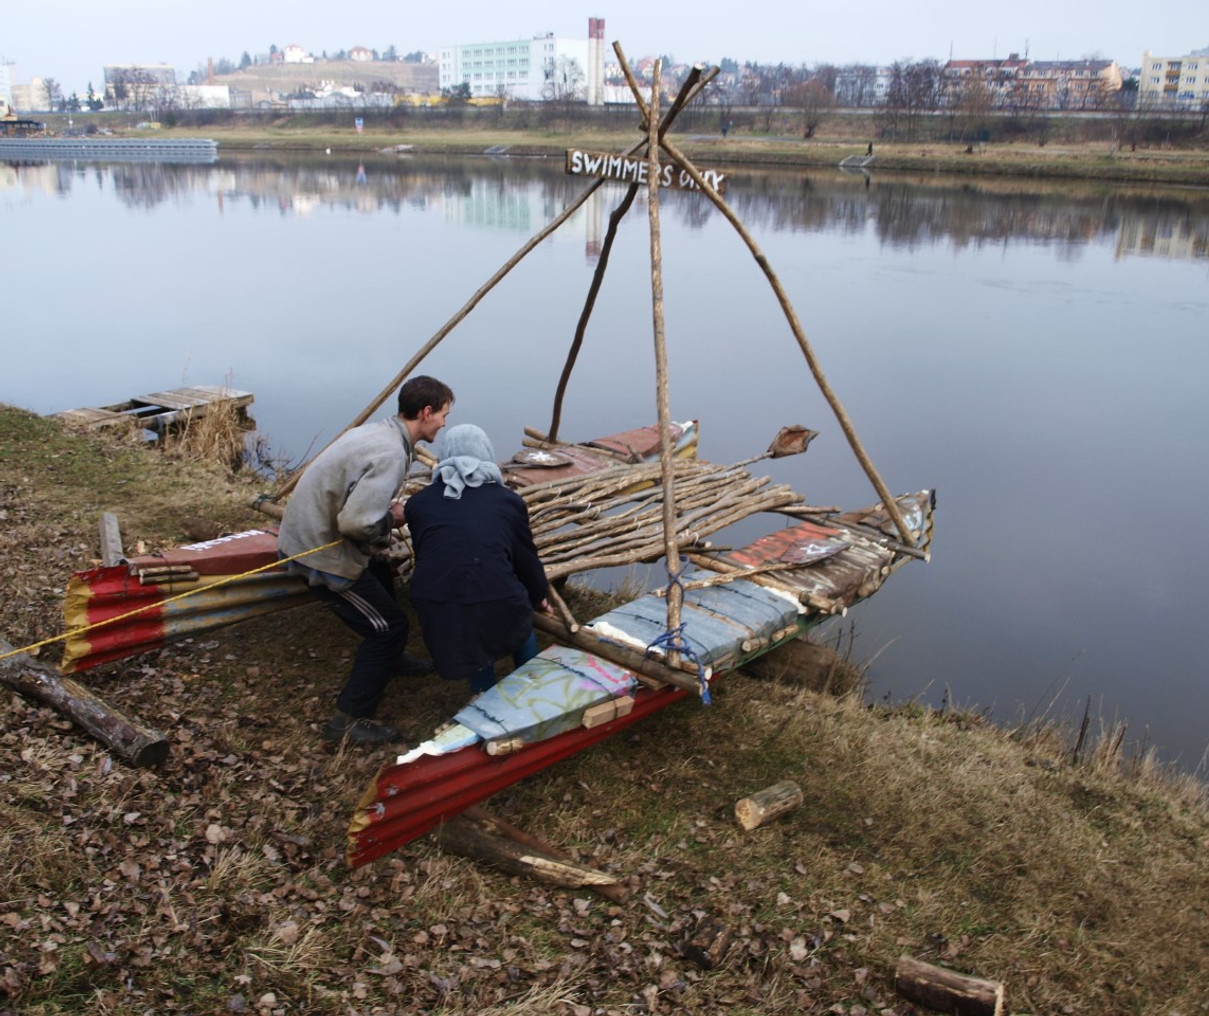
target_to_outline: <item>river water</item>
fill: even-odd
[[[1127,722],[1127,744],[1204,773],[1209,742],[1209,690],[1199,632],[1209,606],[1201,526],[1206,518],[1209,332],[1209,193],[824,172],[735,170],[726,195],[781,281],[828,378],[889,489],[939,491],[933,561],[909,564],[843,622],[858,657],[870,661],[870,698],[980,707],[1005,725],[1043,716],[1076,723],[1089,702],[1094,723]],[[556,159],[222,157],[216,165],[0,163],[0,228],[5,250],[1,400],[43,413],[108,403],[184,384],[226,384],[251,392],[262,445],[277,462],[302,462],[375,399],[406,361],[524,244],[585,189]],[[762,451],[780,425],[800,423],[822,432],[805,456],[768,463],[765,470],[817,503],[857,507],[878,500],[817,388],[766,278],[732,227],[699,195],[666,191],[659,211],[673,418],[701,418],[703,457],[730,462]],[[455,387],[454,420],[487,427],[502,458],[520,448],[523,426],[549,427],[553,394],[622,185],[608,184],[485,296],[421,366]],[[561,435],[578,440],[655,421],[649,223],[643,194],[623,223],[569,388]],[[751,522],[735,539],[783,522]]]

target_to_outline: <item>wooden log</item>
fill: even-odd
[[[736,802],[735,807],[735,816],[740,825],[746,830],[752,830],[768,823],[800,806],[803,801],[803,793],[799,785],[792,781],[785,780],[774,784]]]
[[[1001,983],[960,974],[950,970],[929,964],[904,954],[899,959],[895,975],[895,989],[905,999],[938,1011],[960,1016],[1001,1016],[1005,1010],[1005,988]]]
[[[566,888],[588,888],[617,902],[624,901],[626,890],[615,877],[578,863],[556,847],[528,834],[475,806],[438,826],[435,835],[441,849],[475,860],[485,861],[509,873],[521,875]]]
[[[620,697],[602,702],[585,709],[582,719],[582,726],[586,728],[592,728],[629,714],[633,710],[634,700],[632,696],[620,696]]]
[[[571,633],[579,632],[580,626],[566,602],[554,585],[548,585],[547,599],[554,607]]]
[[[680,946],[679,951],[683,957],[703,969],[710,970],[720,965],[731,945],[732,935],[728,928],[704,916],[698,922],[690,935]]]
[[[51,705],[136,767],[149,767],[161,764],[167,757],[169,744],[164,735],[144,725],[106,703],[90,690],[70,678],[61,676],[50,667],[23,653],[0,659],[0,679],[21,693]],[[13,646],[0,638],[0,653],[12,652]]]
[[[253,498],[249,503],[249,507],[278,521],[283,520],[285,510],[283,505],[273,500],[268,495],[260,494]]]

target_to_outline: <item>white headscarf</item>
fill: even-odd
[[[503,483],[502,472],[496,463],[493,448],[485,432],[476,425],[462,424],[447,429],[441,437],[442,458],[437,464],[433,473],[445,483],[444,498],[460,499],[465,487],[477,487],[485,483]]]

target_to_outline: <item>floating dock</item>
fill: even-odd
[[[81,159],[100,161],[197,162],[212,163],[218,160],[218,142],[210,139],[183,138],[179,139],[91,138],[0,138],[0,159],[10,160]]]
[[[199,418],[215,408],[235,409],[243,413],[254,400],[253,394],[222,386],[197,385],[135,397],[120,403],[101,407],[67,410],[50,415],[74,425],[92,428],[104,428],[134,424],[160,434],[185,420]]]

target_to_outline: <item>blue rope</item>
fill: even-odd
[[[703,704],[710,705],[712,701],[710,694],[704,666],[695,652],[683,638],[685,624],[683,620],[676,628],[665,631],[649,643],[645,651],[648,657],[655,648],[663,650],[665,654],[676,653],[696,665]],[[668,590],[674,585],[680,586],[683,594],[679,571],[674,574],[668,569]]]

